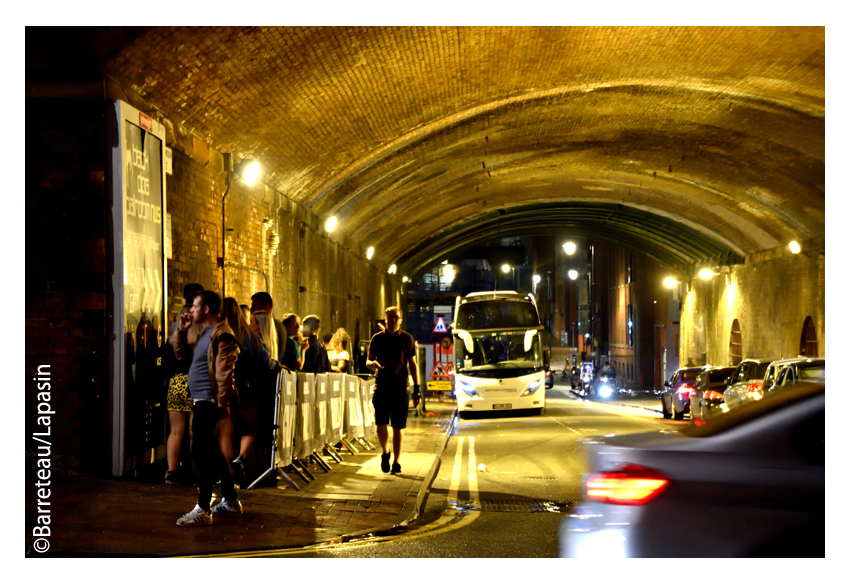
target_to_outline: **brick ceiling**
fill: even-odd
[[[221,151],[259,159],[267,172],[266,183],[323,217],[335,214],[345,235],[365,246],[374,245],[380,258],[415,270],[453,250],[497,236],[537,233],[605,237],[679,268],[731,259],[797,241],[823,237],[825,229],[825,40],[824,28],[155,28],[137,32],[102,61],[104,71]]]

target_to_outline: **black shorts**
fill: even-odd
[[[379,426],[390,424],[395,429],[405,429],[409,402],[407,388],[395,388],[391,390],[383,390],[378,389],[373,396],[372,402],[375,410],[375,423]]]

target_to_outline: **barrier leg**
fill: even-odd
[[[329,445],[325,445],[323,450],[326,454],[336,462],[340,462],[343,460],[334,449],[334,448]]]
[[[292,465],[291,463],[291,468],[301,479],[305,481],[305,483],[309,483],[310,479],[303,473],[295,463],[294,459]]]
[[[357,451],[353,446],[349,440],[345,438],[344,438],[340,440],[346,448],[347,448],[351,455],[356,455]]]
[[[320,468],[326,472],[330,472],[331,468],[322,458],[319,454],[314,453],[309,456]]]
[[[377,448],[376,447],[363,438],[359,437],[355,439],[357,440],[359,444],[363,446],[365,450],[374,450]]]
[[[311,480],[315,480],[315,476],[308,470],[303,462],[293,459],[292,464],[294,468],[300,469],[299,475],[302,472],[308,476]],[[302,474],[302,478],[304,475]]]

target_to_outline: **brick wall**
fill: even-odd
[[[110,330],[107,300],[110,268],[107,264],[108,204],[105,177],[104,101],[96,97],[89,100],[27,100],[26,172],[26,411],[36,412],[36,383],[32,380],[39,365],[50,365],[54,418],[51,430],[54,442],[53,467],[58,471],[109,473],[111,451],[108,364]],[[353,339],[368,339],[374,322],[388,305],[399,302],[399,282],[367,262],[358,244],[347,238],[344,231],[328,236],[314,213],[261,183],[251,188],[234,181],[226,199],[226,295],[249,305],[252,293],[268,289],[275,301],[275,313],[319,314],[325,333],[344,326]],[[226,188],[223,156],[167,120],[161,120],[167,127],[167,145],[173,149],[173,174],[166,177],[166,211],[171,215],[173,252],[167,266],[166,327],[174,321],[181,306],[183,285],[194,281],[216,291],[221,291],[221,198]],[[34,416],[27,416],[27,435],[34,431]],[[34,456],[34,447],[28,442],[27,457]]]
[[[28,414],[36,412],[36,384],[32,380],[39,365],[50,365],[52,417],[50,441],[54,444],[52,462],[54,471],[88,470],[102,466],[108,461],[110,444],[108,411],[109,387],[107,376],[106,199],[104,172],[105,148],[102,105],[99,101],[69,100],[64,101],[27,99],[26,147],[25,324],[25,407]],[[34,416],[27,415],[27,436],[33,431]],[[33,439],[27,439],[27,459],[32,455]]]
[[[825,287],[824,283],[825,255],[818,248],[807,254],[792,255],[779,247],[776,252],[748,258],[745,264],[732,268],[729,286],[722,275],[706,281],[694,277],[691,289],[682,300],[681,341],[680,359],[684,362],[690,355],[698,364],[700,353],[706,353],[708,365],[724,365],[729,363],[729,344],[732,323],[736,318],[741,326],[743,357],[778,358],[798,356],[800,348],[800,339],[805,319],[810,316],[814,322],[817,335],[819,356],[825,356]]]

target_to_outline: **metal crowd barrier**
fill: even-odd
[[[376,431],[374,412],[371,400],[374,384],[374,377],[332,373],[319,374],[282,372],[278,375],[275,405],[274,428],[274,445],[270,467],[247,488],[253,488],[269,475],[276,473],[297,490],[297,486],[283,469],[289,468],[307,482],[316,478],[307,470],[306,461],[311,460],[327,473],[331,467],[320,454],[325,453],[334,463],[342,460],[335,446],[341,443],[353,456],[360,449],[373,450],[374,446],[367,441]]]

